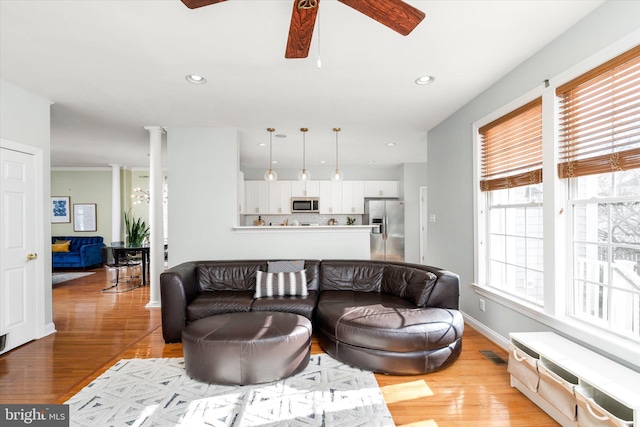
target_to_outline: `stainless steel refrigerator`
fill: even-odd
[[[365,201],[365,213],[363,219],[363,224],[378,225],[380,226],[372,229],[370,240],[371,260],[404,261],[404,202],[399,200],[369,199]]]

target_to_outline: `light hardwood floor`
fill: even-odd
[[[53,289],[53,318],[57,332],[0,356],[0,403],[63,403],[118,360],[126,358],[182,357],[182,344],[165,344],[162,339],[160,309],[148,309],[144,306],[149,300],[149,288],[145,287],[119,294],[99,292],[108,284],[108,275],[104,269],[96,269],[96,274],[55,285]],[[508,354],[469,326],[465,325],[462,356],[450,367],[440,372],[417,376],[392,376],[375,374],[396,425],[416,427],[431,426],[553,426],[557,424],[541,410],[515,389],[510,387],[506,365],[496,365],[481,354],[479,350],[492,350],[506,360]],[[323,352],[314,340],[312,353]]]

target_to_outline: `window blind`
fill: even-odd
[[[481,140],[481,173],[480,186],[482,191],[490,191],[534,184],[542,182],[542,99],[539,98],[488,124],[479,129]]]
[[[559,178],[568,178],[640,168],[640,45],[558,88],[555,93],[560,99],[560,139],[558,171]]]

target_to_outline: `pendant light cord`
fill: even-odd
[[[269,165],[269,170],[271,170],[272,164],[272,135],[270,132],[270,148]]]
[[[338,145],[339,147],[338,140],[338,133],[340,130],[340,128],[334,128],[335,133],[336,137],[336,170],[339,170],[338,157]]]

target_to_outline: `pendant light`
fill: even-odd
[[[308,128],[301,128],[300,130],[303,134],[303,162],[302,169],[298,174],[298,179],[301,181],[309,181],[310,179],[310,174],[306,169],[306,141],[305,137],[308,130]]]
[[[338,134],[341,130],[342,129],[337,127],[332,129],[335,133],[336,137],[336,167],[334,172],[332,173],[331,178],[332,181],[342,181],[343,177],[342,173],[339,169],[338,160]]]
[[[269,139],[269,165],[268,169],[265,173],[264,175],[264,179],[269,182],[273,182],[277,180],[277,173],[273,170],[272,169],[272,138],[273,132],[276,130],[273,128],[267,128],[267,132],[268,131],[270,136]]]

